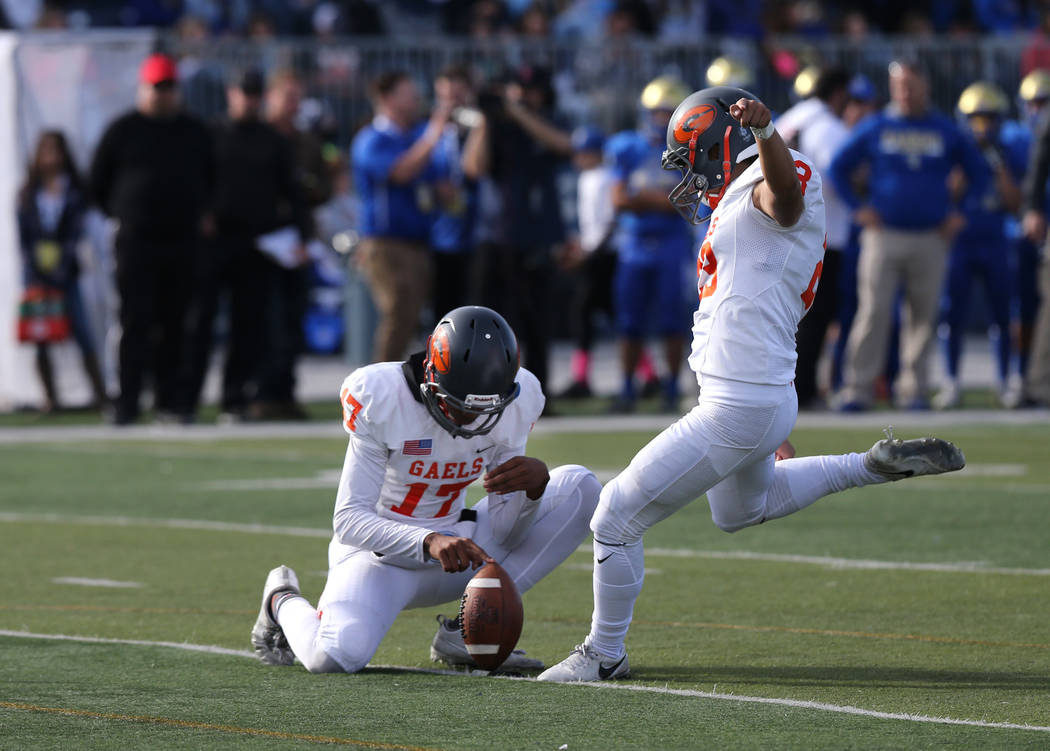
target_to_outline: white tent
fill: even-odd
[[[0,33],[0,160],[9,167],[0,172],[0,380],[0,410],[39,403],[43,396],[33,367],[33,348],[16,342],[16,309],[23,285],[14,208],[17,190],[24,177],[27,159],[41,130],[58,128],[65,132],[80,168],[86,171],[95,144],[112,118],[133,106],[139,64],[151,52],[155,37],[151,31],[109,32],[69,32]],[[96,216],[91,234],[95,241],[85,251],[86,270],[81,280],[85,303],[95,328],[96,339],[107,373],[114,370],[112,359],[106,356],[106,334],[112,327],[111,264],[105,223]],[[56,347],[56,378],[59,391],[69,404],[87,397],[88,391],[74,344],[68,343]]]

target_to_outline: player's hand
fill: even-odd
[[[730,106],[729,112],[731,116],[740,122],[741,126],[748,127],[763,128],[771,122],[771,112],[761,101],[742,98]]]
[[[951,241],[965,226],[967,221],[964,215],[955,210],[947,215],[941,224],[939,229],[940,233],[946,240]]]
[[[1031,242],[1036,245],[1041,245],[1045,238],[1047,227],[1046,217],[1041,211],[1029,210],[1024,215],[1022,222],[1023,235]]]
[[[785,440],[775,451],[775,460],[778,461],[793,458],[796,456],[796,452],[795,448],[789,440]]]
[[[535,500],[542,495],[549,480],[549,474],[546,464],[538,459],[522,456],[518,456],[510,459],[491,470],[483,477],[483,486],[487,493],[504,494],[524,490],[529,498]]]
[[[880,227],[882,223],[881,215],[873,208],[868,205],[857,210],[854,215],[855,222],[863,227],[873,229]]]
[[[451,536],[439,533],[432,533],[425,538],[426,549],[431,558],[440,561],[444,571],[454,573],[463,571],[469,568],[476,569],[485,564],[496,562],[485,551],[472,540],[468,538]]]

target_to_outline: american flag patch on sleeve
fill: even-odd
[[[403,444],[402,454],[406,456],[424,456],[431,455],[432,451],[432,439],[429,438],[425,439],[421,439],[405,441]]]

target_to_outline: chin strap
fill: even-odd
[[[730,159],[730,138],[733,126],[727,126],[724,133],[723,146],[723,161],[722,165],[723,173],[723,184],[717,194],[709,192],[707,195],[709,208],[714,211],[727,189],[731,180],[732,163]]]

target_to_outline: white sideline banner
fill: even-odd
[[[22,287],[22,272],[14,208],[17,191],[24,177],[27,161],[42,130],[59,129],[65,133],[79,169],[86,174],[94,148],[109,121],[134,106],[139,64],[153,49],[155,34],[148,30],[74,33],[0,33],[0,160],[9,167],[0,176],[0,411],[41,402],[42,392],[35,372],[33,347],[16,342],[16,309]],[[81,292],[103,368],[111,378],[116,369],[107,344],[107,332],[113,327],[116,309],[112,278],[111,236],[97,212],[89,218],[88,237],[82,250]],[[76,345],[71,341],[53,346],[56,386],[63,403],[72,404],[88,400],[89,392]]]

